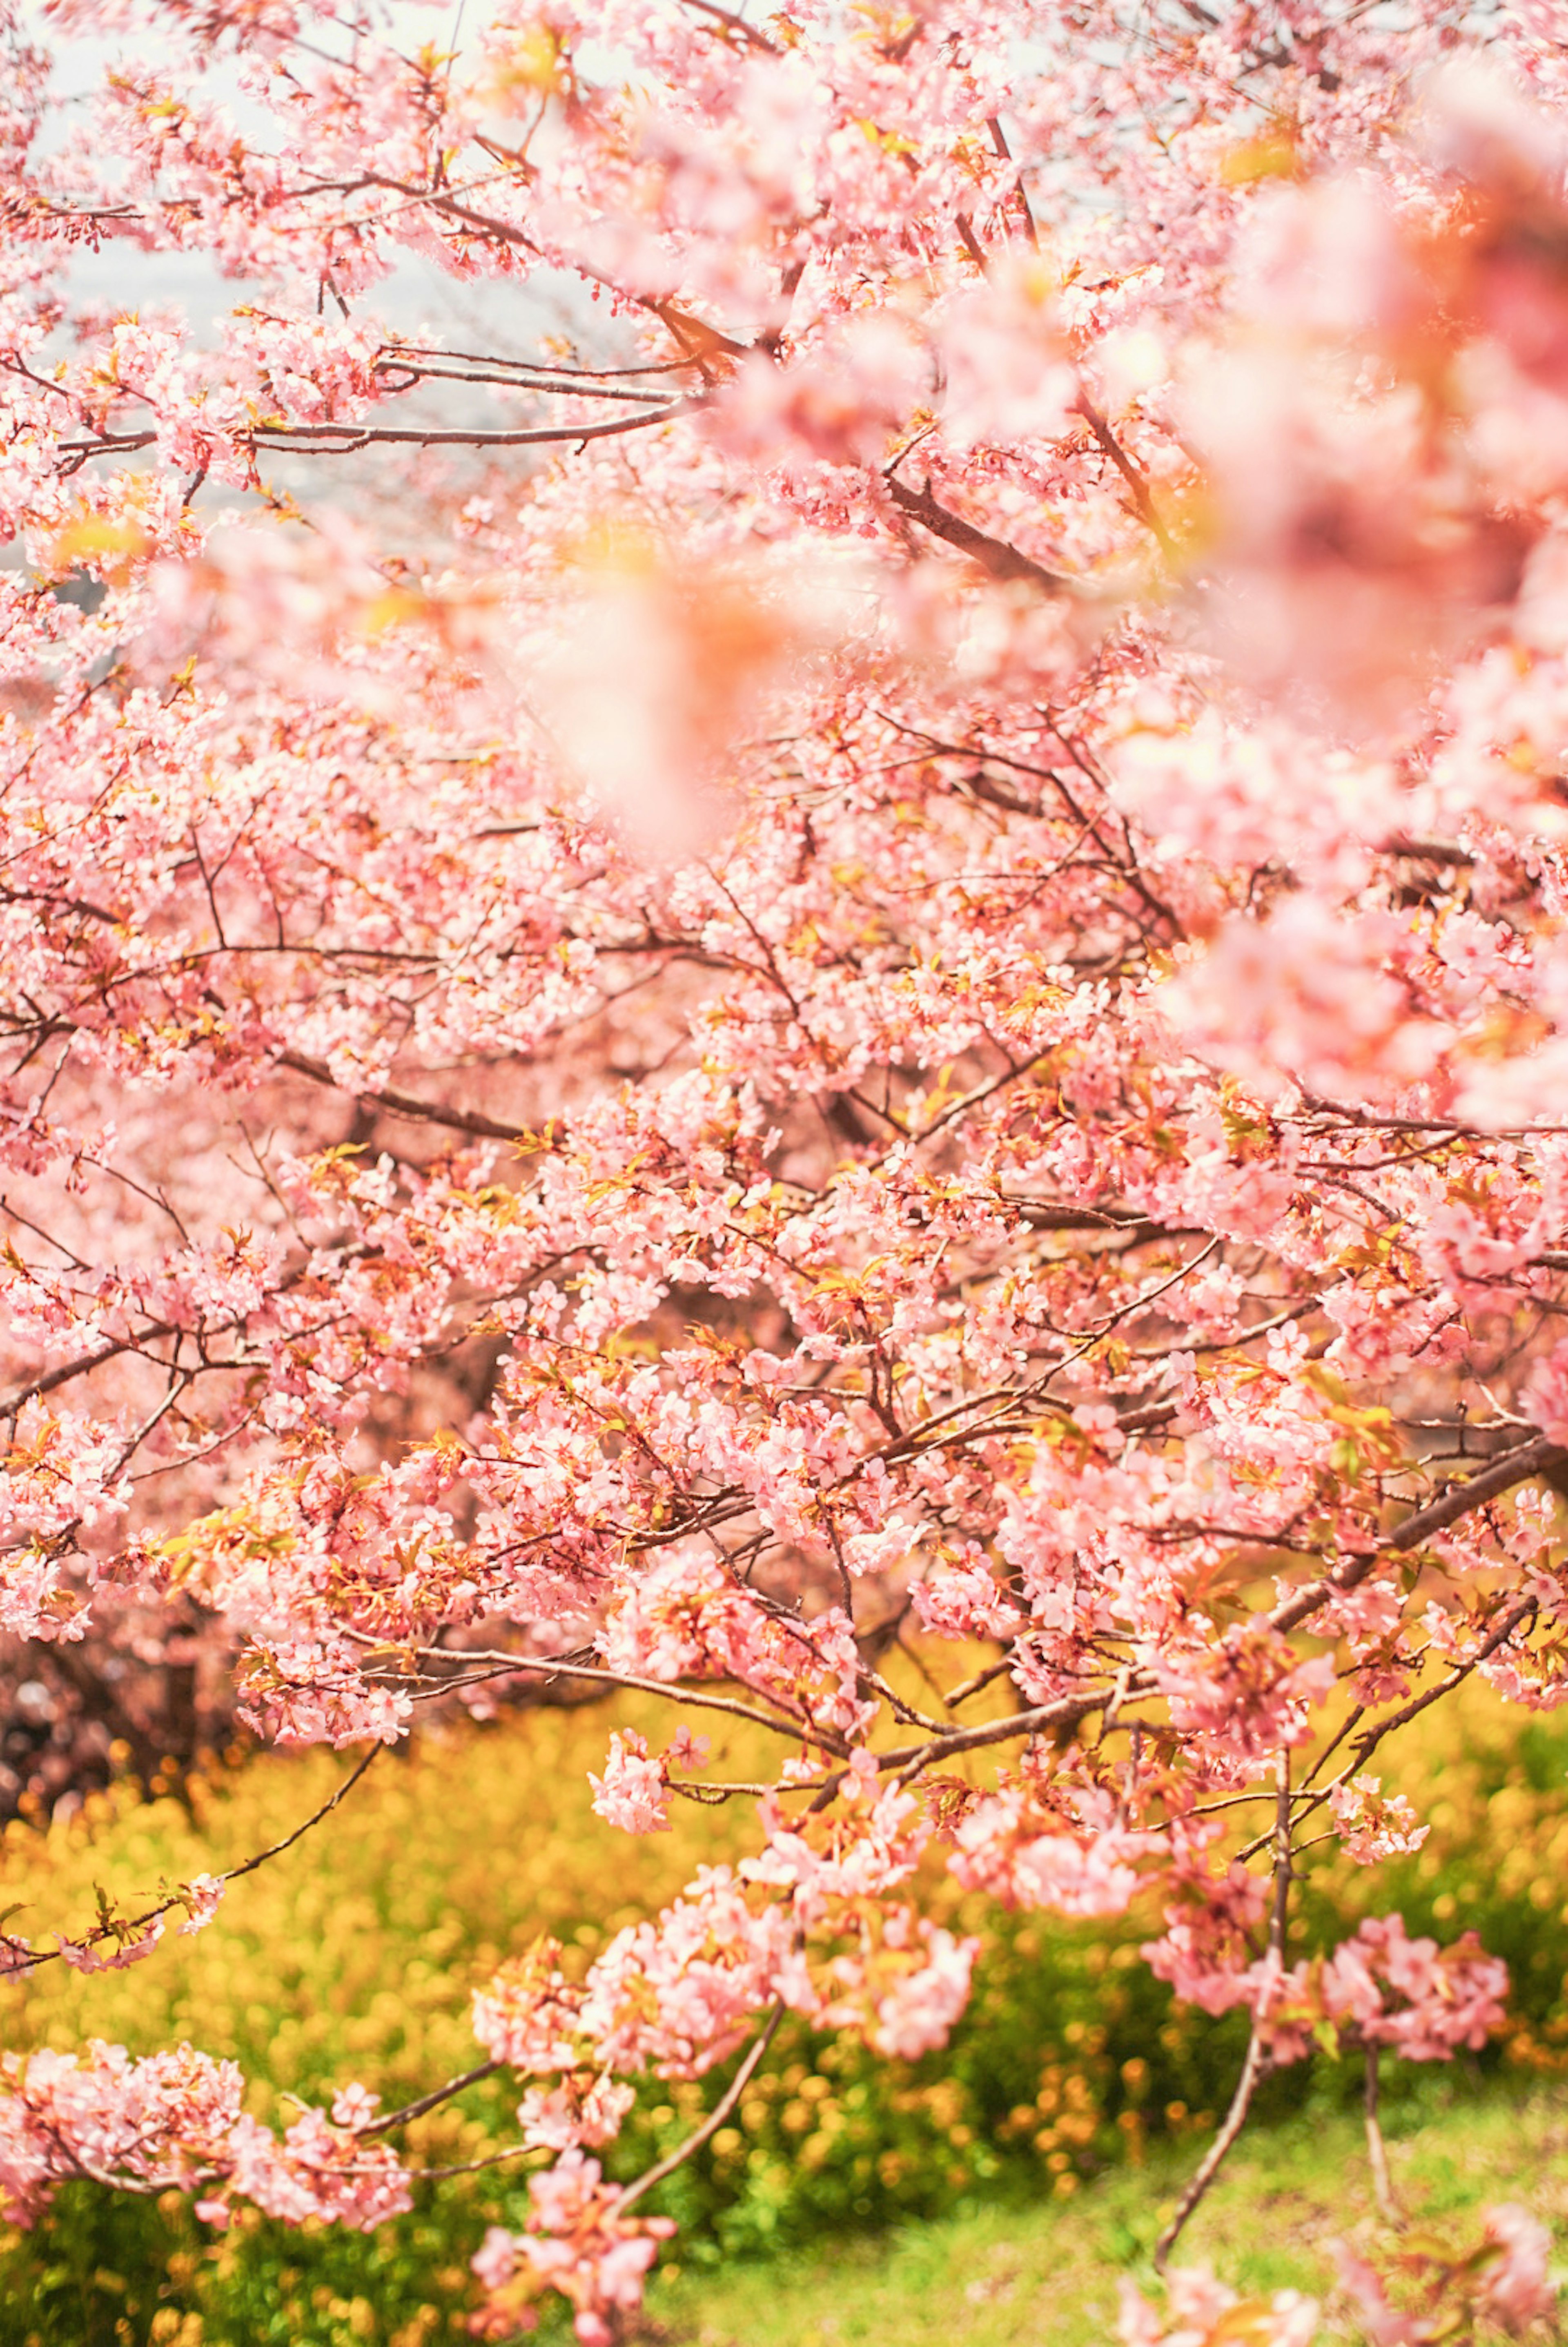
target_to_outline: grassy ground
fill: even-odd
[[[665,2273],[650,2290],[648,2336],[675,2347],[833,2347],[865,2339],[900,2347],[1100,2346],[1114,2338],[1117,2273],[1131,2269],[1150,2289],[1149,2252],[1191,2162],[1165,2148],[1142,2169],[1115,2172],[1065,2198],[1031,2206],[995,2204],[877,2238],[854,2238],[715,2273]],[[1312,2112],[1245,2139],[1183,2238],[1176,2262],[1206,2262],[1247,2295],[1295,2285],[1325,2301],[1325,2335],[1355,2336],[1353,2324],[1337,2322],[1328,2245],[1338,2236],[1368,2249],[1387,2237],[1373,2213],[1361,2127],[1346,2114]],[[1409,2213],[1466,2246],[1480,2234],[1482,2210],[1499,2201],[1520,2201],[1550,2224],[1560,2249],[1568,2250],[1568,2092],[1538,2086],[1527,2098],[1467,2094],[1434,2081],[1421,2110],[1409,2108],[1388,2147],[1394,2186]]]

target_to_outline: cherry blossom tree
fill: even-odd
[[[924,1911],[933,1866],[1008,1907],[1156,1917],[1146,1958],[1181,1999],[1249,2020],[1234,2099],[1161,2241],[1161,2268],[1271,2071],[1329,2045],[1365,2059],[1373,2161],[1378,2063],[1479,2047],[1502,2014],[1502,1965],[1375,1915],[1325,1953],[1303,1946],[1296,1888],[1325,1849],[1372,1867],[1420,1840],[1397,1731],[1473,1677],[1527,1708],[1568,1696],[1568,1566],[1555,1493],[1568,1473],[1568,7],[1185,0],[799,0],[773,14],[703,0],[495,0],[453,47],[433,10],[63,0],[6,30],[0,886],[5,1422],[0,1627],[47,1670],[107,1639],[229,1655],[243,1716],[268,1738],[365,1747],[339,1796],[432,1705],[562,1683],[668,1699],[665,1745],[617,1728],[583,1800],[628,1833],[659,1830],[678,1799],[753,1804],[754,1845],[571,1974],[545,1943],[471,1986],[479,2066],[390,2115],[356,2082],[274,2136],[219,2049],[7,2055],[0,2190],[25,2224],[67,2177],[369,2228],[409,2203],[399,2127],[483,2074],[515,2079],[533,2215],[478,2256],[479,2331],[509,2336],[558,2290],[586,2347],[614,2337],[670,2228],[602,2162],[642,2078],[729,2077],[687,2153],[730,2117],[785,2013],[909,2058],[945,2042],[978,1954]],[[1348,2250],[1345,2288],[1378,2342],[1525,2327],[1550,2304],[1539,2228],[1506,2209],[1410,2312]],[[1164,2313],[1128,2286],[1125,2339],[1308,2341],[1318,2311],[1177,2271]],[[129,1964],[210,1919],[228,1879],[201,1877],[157,1906],[5,1942],[9,1966]],[[172,257],[217,271],[214,318],[104,297]],[[465,335],[402,325],[411,268],[443,273],[480,323]],[[773,1739],[770,1782],[725,1782],[702,1714]]]

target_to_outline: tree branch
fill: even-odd
[[[1260,1983],[1246,2055],[1230,2106],[1218,2134],[1183,2193],[1171,2218],[1156,2242],[1154,2257],[1155,2269],[1163,2278],[1170,2253],[1183,2229],[1206,2194],[1244,2127],[1254,2093],[1270,2066],[1266,2043],[1266,1986]],[[1288,1891],[1291,1876],[1291,1820],[1288,1752],[1280,1753],[1276,1833],[1275,1892],[1268,1946],[1278,1973],[1283,1971]]]
[[[420,2116],[466,2088],[496,2074],[504,2066],[499,2059],[491,2059],[451,2079],[439,2087],[391,2113],[379,2117],[355,2131],[358,2137],[367,2137],[382,2134]]]
[[[525,1129],[493,1119],[480,1112],[453,1109],[387,1088],[354,1087],[339,1081],[323,1061],[294,1051],[280,1053],[273,1063],[354,1099],[372,1103],[391,1114],[414,1121],[432,1122],[473,1135],[525,1144],[531,1138]]]
[[[320,1807],[277,1842],[221,1873],[217,1879],[225,1885],[245,1877],[284,1852],[332,1813],[356,1787],[384,1747],[376,1742]],[[15,1953],[18,1943],[0,1935],[0,1947],[8,1947],[13,1952],[4,1970],[10,1974],[34,1970],[46,1963],[59,1960],[59,1950],[30,1952],[24,1955]],[[123,1932],[139,1932],[174,1908],[187,1902],[177,1893],[123,1923]],[[118,1935],[107,1925],[96,1925],[71,1945],[90,1948]]]
[[[1391,2226],[1402,2222],[1402,2214],[1392,2187],[1380,2117],[1379,2045],[1369,2041],[1365,2047],[1363,2105],[1366,2137],[1376,2202],[1380,2212]]]
[[[1332,1573],[1296,1593],[1262,1619],[1273,1631],[1288,1632],[1335,1597],[1359,1586],[1385,1554],[1406,1553],[1420,1546],[1431,1534],[1446,1528],[1469,1512],[1545,1471],[1568,1463],[1568,1450],[1543,1435],[1511,1450],[1480,1471],[1411,1514],[1377,1547],[1348,1560]]]
[[[1096,440],[1126,483],[1140,519],[1156,538],[1167,560],[1175,564],[1179,551],[1157,510],[1146,477],[1125,453],[1106,421],[1085,393],[1082,393],[1077,403]]]
[[[1048,595],[1084,598],[1091,591],[1084,582],[1047,569],[1005,542],[992,537],[940,505],[932,495],[928,482],[923,491],[913,491],[893,475],[884,475],[884,485],[895,506],[930,532],[971,558],[991,577],[1000,582],[1024,581],[1039,587]]]
[[[610,2217],[617,2217],[675,2170],[716,2134],[735,2108],[772,2040],[786,2008],[782,1997],[776,2002],[765,2027],[752,2045],[727,2091],[708,2118],[679,2146],[626,2188],[609,2210]]]
[[[358,425],[260,426],[234,435],[235,442],[252,450],[314,456],[351,454],[372,446],[509,447],[557,445],[572,446],[648,428],[690,412],[703,403],[691,398],[603,422],[522,429],[514,431]],[[60,444],[60,455],[72,460],[71,471],[95,456],[136,452],[155,445],[157,433],[145,431]]]

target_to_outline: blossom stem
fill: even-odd
[[[1156,2243],[1153,2263],[1163,2278],[1171,2250],[1208,2189],[1244,2127],[1256,2089],[1272,2065],[1267,2047],[1267,1988],[1259,1992],[1242,2070],[1221,2128],[1177,2202],[1176,2209]],[[1276,1830],[1275,1889],[1269,1939],[1277,1976],[1283,1968],[1291,1860],[1291,1814],[1288,1751],[1280,1755]]]
[[[1365,2048],[1365,2062],[1363,2103],[1367,2146],[1376,2202],[1380,2214],[1391,2226],[1402,2222],[1402,2213],[1393,2191],[1380,2117],[1380,2050],[1376,2043],[1369,2042]]]
[[[498,2059],[493,2059],[475,2066],[395,2111],[379,2117],[355,2131],[361,2137],[379,2135],[418,2117],[468,2087],[494,2075],[504,2066]]]
[[[627,2186],[616,2200],[609,2215],[616,2219],[639,2198],[671,2174],[715,2135],[731,2115],[771,2043],[786,2008],[782,1997],[775,2003],[765,2025],[738,2068],[728,2090],[703,2123],[670,2153]]]

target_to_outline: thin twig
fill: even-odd
[[[220,1879],[227,1883],[242,1878],[285,1851],[336,1809],[355,1788],[385,1747],[378,1741],[372,1744],[361,1760],[323,1804],[281,1840],[227,1871]]]
[[[355,2131],[359,2137],[367,2137],[385,2132],[418,2117],[468,2087],[497,2073],[504,2066],[498,2059],[491,2059],[457,2076],[399,2109],[377,2118]]]
[[[375,1742],[324,1803],[280,1840],[219,1875],[217,1880],[225,1886],[252,1872],[290,1849],[337,1808],[361,1779],[383,1747]],[[118,1926],[95,1924],[74,1947],[91,1948],[112,1937],[123,1940],[127,1934],[138,1932],[172,1909],[188,1903],[178,1891]],[[15,1952],[18,1944],[0,1935],[0,1948],[9,1948],[5,1972],[11,1976],[60,1959],[61,1950],[28,1952],[25,1956]]]
[[[412,2167],[402,2163],[402,2173],[407,2178],[423,2181],[435,2181],[482,2171],[525,2155],[543,2147],[519,2142],[464,2162],[428,2167]]]
[[[1364,2094],[1363,2098],[1367,2146],[1376,2202],[1381,2215],[1391,2225],[1400,2225],[1403,2217],[1392,2188],[1379,2114],[1379,2046],[1369,2042],[1365,2048]]]
[[[351,1631],[346,1635],[361,1645],[467,1666],[473,1663],[496,1666],[484,1672],[484,1678],[532,1673],[550,1678],[577,1679],[615,1688],[650,1694],[672,1702],[724,1713],[798,1740],[803,1726],[799,1718],[769,1714],[736,1699],[706,1693],[678,1681],[667,1682],[590,1665],[580,1665],[564,1658],[545,1658],[514,1655],[504,1649],[463,1649],[431,1646],[408,1648]],[[814,1726],[812,1737],[836,1750],[846,1749],[840,1737]],[[457,1681],[438,1683],[442,1691]]]
[[[1408,1702],[1394,1714],[1356,1735],[1351,1748],[1354,1756],[1329,1784],[1307,1791],[1325,1758],[1365,1715],[1362,1707],[1357,1706],[1324,1751],[1296,1798],[1302,1804],[1296,1818],[1298,1826],[1363,1768],[1379,1744],[1431,1706],[1451,1694],[1483,1663],[1511,1639],[1516,1631],[1537,1613],[1537,1599],[1530,1594],[1510,1607],[1471,1656],[1452,1668],[1445,1678]],[[1237,1851],[1237,1860],[1244,1863],[1264,1846],[1265,1836]]]
[[[393,1115],[417,1121],[433,1122],[480,1137],[526,1144],[531,1137],[524,1128],[495,1121],[480,1112],[459,1110],[386,1088],[361,1087],[341,1082],[324,1061],[296,1051],[279,1053],[275,1064],[324,1086],[372,1104]]]
[[[1255,2090],[1272,2065],[1267,2047],[1267,1984],[1260,1987],[1241,2074],[1222,2127],[1182,2195],[1155,2249],[1155,2269],[1163,2277],[1171,2250],[1184,2228],[1205,2196],[1245,2125]],[[1274,1901],[1268,1943],[1278,1973],[1283,1971],[1289,1881],[1291,1878],[1291,1814],[1288,1753],[1280,1753],[1277,1816]]]
[[[786,2008],[782,1997],[775,2003],[767,2024],[750,2049],[724,2096],[701,2126],[670,2153],[626,2187],[607,2212],[611,2218],[619,2217],[632,2204],[682,2165],[720,2128],[735,2108],[772,2040]]]

